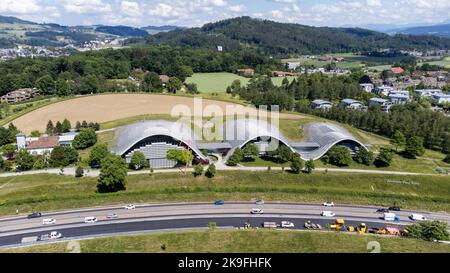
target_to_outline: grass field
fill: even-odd
[[[86,240],[80,241],[80,252],[85,253],[210,253],[296,253],[368,253],[367,244],[372,241],[378,241],[381,246],[380,253],[450,253],[450,245],[434,243],[407,238],[386,238],[369,235],[362,236],[354,234],[349,234],[325,232],[250,230],[243,231],[233,230],[215,230],[213,231],[190,231],[170,233],[153,233]],[[61,253],[68,252],[66,242],[2,251],[12,253]]]
[[[241,81],[241,85],[243,86],[247,85],[251,78],[247,78],[231,73],[221,72],[219,73],[196,73],[191,77],[186,80],[187,83],[193,83],[197,84],[198,90],[202,93],[221,93],[226,92],[226,88],[231,85],[233,81],[237,79]],[[273,77],[272,80],[275,85],[281,86],[284,77]],[[288,77],[288,79],[292,81],[296,77]]]
[[[86,177],[79,179],[64,176],[43,174],[39,175],[0,178],[0,215],[13,215],[18,207],[22,213],[28,213],[32,211],[50,211],[64,209],[116,204],[155,202],[177,202],[204,201],[211,202],[218,199],[229,201],[246,201],[255,198],[262,198],[268,201],[323,202],[327,200],[332,200],[338,204],[357,204],[383,206],[388,206],[396,202],[403,207],[424,210],[450,212],[450,184],[447,176],[400,176],[360,174],[330,173],[317,172],[311,175],[303,174],[299,175],[278,171],[249,172],[227,171],[220,171],[215,178],[211,180],[204,177],[195,178],[191,175],[173,174],[135,175],[128,177],[127,191],[108,194],[96,194],[97,179]],[[392,179],[399,181],[414,181],[420,185],[388,183]]]

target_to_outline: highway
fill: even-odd
[[[388,224],[402,226],[413,223],[408,218],[412,211],[395,212],[402,220],[397,223],[389,223],[381,219],[382,214],[376,212],[376,207],[354,206],[338,206],[331,208],[326,208],[320,205],[314,204],[280,203],[267,203],[263,205],[257,205],[251,202],[230,202],[220,206],[208,203],[141,204],[136,206],[135,210],[127,210],[122,206],[105,207],[44,213],[41,218],[29,219],[23,216],[0,218],[0,248],[20,245],[22,238],[41,235],[53,231],[61,232],[66,239],[90,238],[116,235],[126,233],[188,229],[205,229],[209,222],[215,222],[219,228],[233,228],[242,227],[245,222],[250,222],[252,226],[261,227],[263,222],[280,222],[286,220],[294,223],[296,229],[302,229],[305,221],[310,220],[323,226],[332,222],[337,218],[344,218],[349,225],[356,225],[364,222],[370,227],[384,227]],[[445,221],[450,223],[450,215],[437,213],[419,212],[428,219]],[[325,210],[336,212],[336,217],[329,218],[320,216],[320,213]],[[250,215],[251,208],[260,208],[264,210],[264,215]],[[44,218],[52,218],[56,220],[55,224],[46,226],[41,223]],[[93,224],[84,223],[84,217],[96,217],[99,221]],[[109,212],[118,214],[118,219],[107,219]]]

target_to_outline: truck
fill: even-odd
[[[277,228],[278,226],[276,222],[264,222],[263,224],[263,228]]]
[[[24,244],[35,243],[41,241],[45,241],[54,240],[58,239],[62,237],[62,234],[55,231],[54,231],[49,234],[44,234],[40,236],[34,236],[26,237],[22,238],[21,243]]]
[[[391,213],[384,213],[384,215],[383,219],[386,221],[395,221],[396,215],[397,214]]]

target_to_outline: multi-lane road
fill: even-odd
[[[242,227],[245,222],[250,222],[252,226],[260,226],[264,222],[280,222],[286,220],[294,223],[297,229],[302,229],[305,221],[309,220],[322,225],[330,223],[337,218],[344,218],[350,226],[364,222],[370,227],[383,227],[388,224],[405,225],[413,223],[408,217],[413,211],[406,211],[396,212],[402,221],[395,223],[389,223],[381,219],[382,214],[376,212],[376,207],[354,206],[337,206],[329,209],[316,204],[276,203],[267,203],[261,206],[250,202],[232,202],[219,206],[209,203],[186,203],[137,205],[135,210],[127,210],[122,206],[104,207],[56,212],[43,213],[42,218],[27,219],[25,215],[12,217],[0,218],[0,248],[20,245],[23,237],[38,236],[53,231],[61,232],[65,239],[89,238],[141,232],[207,228],[208,223],[213,222],[217,223],[218,228],[233,228]],[[450,223],[450,215],[437,213],[420,212],[428,219],[445,221]],[[330,210],[336,213],[336,217],[328,218],[319,215],[325,210]],[[265,211],[263,215],[251,215],[250,210],[254,208],[261,208]],[[84,217],[96,217],[99,222],[92,224],[84,223]],[[42,221],[47,218],[52,218],[57,221],[52,225],[43,225]],[[118,219],[107,219],[108,213],[117,213]]]

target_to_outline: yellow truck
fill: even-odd
[[[341,231],[339,230],[344,230],[345,228],[345,220],[343,219],[335,219],[337,220],[333,223],[329,225],[329,228],[334,230]]]

